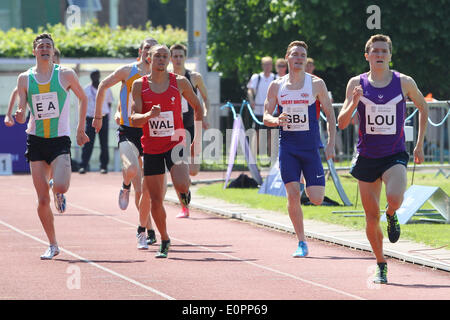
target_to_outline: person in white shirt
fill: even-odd
[[[248,100],[253,111],[255,115],[261,121],[264,114],[264,102],[266,98],[269,85],[275,79],[275,75],[272,71],[273,67],[273,62],[271,57],[266,56],[261,59],[261,62],[263,71],[257,74],[253,74],[247,85]],[[259,127],[257,126],[254,128],[259,129]]]
[[[94,145],[96,132],[94,127],[92,127],[92,121],[94,117],[96,97],[100,76],[100,70],[93,70],[90,75],[92,82],[84,88],[85,93],[88,98],[88,103],[85,132],[90,139],[90,142],[85,144],[82,149],[82,160],[80,166],[79,173],[84,174],[88,169]],[[108,147],[109,115],[113,101],[112,91],[109,88],[106,92],[105,100],[102,107],[103,126],[99,132],[100,145],[101,149],[100,156],[100,172],[105,175],[108,171],[109,154]]]
[[[273,66],[273,61],[271,57],[267,56],[261,59],[262,72],[255,74],[253,74],[247,85],[247,94],[249,103],[256,118],[261,122],[263,122],[264,108],[264,104],[270,83],[276,78],[274,73],[272,72]],[[267,141],[271,141],[271,133],[268,127],[259,124],[250,119],[243,119],[246,128],[253,127],[256,131],[256,142],[253,137],[252,145],[260,146],[259,140],[260,134],[260,129],[266,130],[267,134]],[[270,147],[271,143],[267,143],[267,154],[270,155]],[[265,150],[259,150],[259,153],[263,152]]]

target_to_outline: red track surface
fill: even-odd
[[[73,174],[70,189],[67,195],[67,213],[55,215],[55,225],[61,254],[52,261],[42,261],[38,258],[47,248],[47,239],[36,214],[36,197],[30,175],[0,176],[1,197],[0,202],[0,241],[1,245],[0,272],[0,299],[136,299],[255,300],[355,299],[448,299],[450,295],[450,274],[389,259],[388,285],[375,285],[370,282],[375,262],[371,253],[357,251],[319,241],[309,240],[310,257],[303,259],[293,259],[291,255],[297,245],[293,235],[192,210],[190,219],[175,219],[180,207],[166,204],[168,228],[172,244],[168,259],[155,259],[156,245],[151,246],[147,251],[137,251],[135,237],[138,218],[136,209],[132,203],[126,211],[121,211],[116,203],[122,175],[115,173],[107,174],[89,173],[85,175]],[[204,173],[202,178],[214,178]]]

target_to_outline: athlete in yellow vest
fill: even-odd
[[[148,193],[142,183],[143,178],[142,169],[143,167],[141,158],[143,155],[141,143],[142,129],[141,127],[134,126],[131,120],[131,105],[130,101],[131,95],[131,88],[134,81],[150,73],[150,66],[147,60],[147,57],[150,50],[157,42],[154,38],[147,38],[141,44],[139,50],[139,58],[137,62],[120,67],[99,83],[96,99],[96,109],[92,125],[98,134],[102,126],[102,107],[106,91],[109,88],[120,82],[122,83],[120,94],[120,106],[115,116],[115,118],[119,125],[118,134],[119,139],[118,144],[120,154],[122,162],[123,184],[120,190],[118,202],[120,209],[124,210],[128,207],[130,188],[132,182],[135,192],[135,205],[139,212],[139,225],[146,226],[148,235],[146,241],[138,241],[138,249],[147,249],[148,245],[156,242],[155,232],[152,227],[150,215],[150,198]],[[137,235],[142,234],[138,229]]]
[[[49,183],[49,177],[53,175],[53,182],[52,186],[56,208],[62,214],[65,210],[65,194],[69,188],[71,173],[70,142],[70,101],[69,88],[73,91],[80,101],[79,108],[79,118],[76,137],[77,143],[80,147],[90,140],[84,131],[87,106],[87,99],[75,73],[72,69],[65,68],[53,63],[54,43],[50,34],[43,33],[37,36],[33,42],[33,54],[36,58],[36,66],[18,76],[18,86],[19,104],[15,116],[17,123],[24,123],[27,104],[30,109],[30,116],[27,129],[27,149],[25,155],[30,164],[32,178],[38,197],[38,214],[50,243],[49,247],[40,259],[51,259],[59,253],[53,220],[53,214],[50,206]]]

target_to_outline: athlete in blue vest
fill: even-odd
[[[288,74],[272,82],[269,87],[264,107],[264,125],[271,127],[280,126],[279,155],[280,173],[286,188],[289,214],[299,241],[298,247],[293,257],[303,257],[308,255],[308,249],[304,232],[303,215],[300,203],[300,177],[302,172],[306,182],[306,192],[311,202],[318,206],[322,203],[325,191],[325,178],[319,150],[323,146],[320,138],[318,113],[316,107],[316,99],[320,101],[324,113],[327,119],[328,142],[325,148],[325,156],[327,160],[334,157],[335,151],[336,120],[326,86],[323,80],[305,72],[308,45],[302,41],[293,41],[288,46],[285,58],[288,62],[289,70]],[[278,117],[272,115],[276,105],[280,106],[280,113]]]
[[[118,144],[120,155],[122,162],[123,184],[119,192],[119,197],[118,201],[120,209],[126,210],[128,206],[131,185],[132,183],[135,191],[135,205],[139,212],[139,226],[146,226],[148,235],[146,239],[142,237],[142,230],[138,227],[137,234],[138,242],[137,247],[139,250],[148,249],[148,245],[156,242],[156,238],[154,230],[151,223],[150,210],[151,203],[148,192],[142,182],[143,178],[142,169],[143,165],[142,160],[143,153],[141,144],[142,128],[135,126],[131,120],[131,90],[133,82],[141,77],[150,73],[150,65],[147,60],[148,54],[150,50],[157,42],[154,38],[147,38],[141,44],[139,48],[139,58],[137,62],[120,67],[99,83],[96,99],[96,109],[92,125],[98,134],[102,126],[102,109],[103,103],[107,89],[120,82],[122,83],[120,94],[120,107],[115,116],[120,125],[118,129]]]

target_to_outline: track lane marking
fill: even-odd
[[[128,282],[137,286],[160,296],[168,300],[176,300],[176,299],[160,291],[148,286],[141,283],[135,280],[121,274],[94,262],[80,256],[62,247],[59,247],[60,251],[61,251],[79,260],[89,264],[99,269]],[[1,220],[0,219],[0,224],[18,233],[44,245],[48,246],[48,242],[44,241],[13,226]]]
[[[303,282],[307,284],[325,289],[348,297],[359,300],[366,300],[365,298],[337,289],[318,283],[278,270],[265,266],[254,263],[255,262],[246,261],[240,258],[205,247],[180,239],[171,236],[171,239],[200,248],[206,251],[225,256],[232,259],[242,262],[246,263],[255,267],[281,275],[287,277]],[[71,206],[92,213],[124,224],[129,225],[134,227],[136,225],[126,221],[122,220],[105,214],[98,211],[75,204],[71,202]]]

